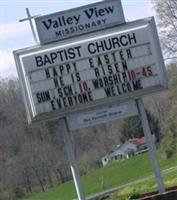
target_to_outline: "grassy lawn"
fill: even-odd
[[[152,178],[150,178],[150,179],[140,183],[129,186],[117,191],[109,200],[125,200],[133,194],[137,194],[138,195],[150,192],[157,191],[157,187],[156,182],[154,177]],[[172,170],[164,174],[163,173],[163,177],[166,189],[168,187],[169,187],[177,185],[177,169],[173,170]]]
[[[151,166],[149,160],[148,154],[142,154],[144,155],[139,155],[128,160],[111,164],[105,167],[89,173],[86,175],[82,177],[82,181],[86,195],[91,195],[114,187],[119,186],[138,179],[149,176],[152,174]],[[71,181],[62,185],[49,190],[44,193],[43,192],[36,194],[24,199],[25,200],[59,200],[57,199],[64,200],[68,200],[75,199],[76,195],[73,182]],[[172,166],[177,166],[177,158],[173,156],[173,158],[166,160],[160,160],[161,169],[166,169]],[[104,188],[103,190],[103,185],[101,184],[101,180],[103,176],[104,182]],[[153,184],[154,180],[150,180],[149,184]],[[149,188],[150,187],[148,185],[147,188]],[[169,179],[170,181],[170,176]]]

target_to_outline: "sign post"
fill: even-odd
[[[141,98],[139,99],[136,100],[136,101],[139,113],[141,118],[141,122],[143,127],[144,134],[149,148],[149,154],[153,170],[158,186],[159,193],[161,193],[165,192],[165,190],[162,176],[160,170],[160,168],[156,153],[156,148],[151,136],[151,133],[147,117],[144,106],[143,101]]]
[[[73,148],[71,140],[69,134],[70,132],[66,118],[62,118],[60,121],[60,124],[63,129],[62,134],[63,134],[63,138],[67,155],[70,165],[71,171],[72,173],[75,186],[78,198],[78,200],[85,200],[85,196],[83,190],[80,178],[80,175],[78,167],[76,162]]]

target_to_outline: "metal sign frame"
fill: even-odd
[[[167,89],[167,81],[164,64],[159,41],[155,24],[153,16],[152,18],[148,18],[135,21],[120,26],[105,30],[104,35],[111,33],[115,31],[122,31],[127,28],[127,27],[131,29],[138,26],[149,26],[151,31],[152,38],[151,42],[153,46],[156,60],[160,71],[161,79],[161,85],[155,86],[151,88],[144,89],[144,93],[137,91],[132,94],[128,94],[123,96],[116,97],[100,100],[86,104],[81,105],[71,108],[67,108],[62,111],[53,111],[42,114],[37,115],[35,111],[35,107],[30,90],[30,84],[28,74],[25,72],[22,59],[26,54],[33,55],[37,52],[42,52],[48,49],[61,47],[66,45],[64,41],[58,43],[47,45],[41,46],[37,46],[14,51],[15,62],[16,62],[18,72],[23,93],[23,96],[27,113],[29,123],[34,122],[45,120],[49,120],[55,118],[62,117],[66,117],[68,113],[71,113],[75,111],[81,110],[100,105],[104,105],[106,103],[116,102],[120,102],[125,101],[131,98],[136,98],[140,96]],[[73,39],[67,40],[67,45],[71,43],[77,44],[81,41],[85,39],[85,36],[81,36],[73,41]],[[95,33],[91,33],[89,40],[92,41],[95,36]],[[96,33],[96,37],[102,37],[102,31]]]

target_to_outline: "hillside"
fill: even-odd
[[[148,154],[143,154],[145,155],[140,155],[124,161],[118,163],[114,163],[109,165],[105,167],[89,173],[86,175],[82,177],[82,183],[83,183],[86,195],[89,196],[107,189],[122,185],[132,181],[136,180],[150,176],[152,172],[148,156]],[[76,198],[76,194],[74,188],[73,182],[71,181],[59,186],[54,188],[44,193],[41,193],[35,194],[27,198],[23,199],[24,200],[59,200],[57,199],[63,200],[67,200]],[[160,160],[161,169],[166,169],[173,166],[177,165],[177,161],[175,157],[172,158],[167,160]],[[102,185],[102,178],[104,181],[104,185]]]

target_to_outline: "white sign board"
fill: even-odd
[[[42,16],[35,18],[36,26],[39,37],[40,43],[43,44],[64,39],[75,36],[96,31],[116,25],[120,24],[125,22],[123,11],[121,3],[121,0],[111,0],[109,1],[103,1],[88,5],[69,10],[66,10],[62,12],[53,13],[48,15]]]
[[[77,129],[95,125],[98,124],[107,122],[112,121],[118,119],[129,117],[135,115],[139,114],[138,113],[137,107],[135,101],[132,100],[127,102],[121,103],[114,103],[103,106],[101,106],[87,110],[82,111],[71,114],[68,115],[67,119],[69,127],[72,131],[72,129]]]
[[[17,67],[24,93],[25,100],[29,118],[29,121],[34,120],[41,120],[59,116],[61,117],[65,116],[70,112],[88,108],[112,102],[125,100],[165,89],[167,84],[164,65],[153,17],[146,19],[128,23],[119,27],[112,28],[104,32],[104,36],[101,32],[96,35],[92,32],[89,39],[84,39],[84,36],[79,38],[79,40],[70,42],[67,44],[62,43],[47,45],[40,47],[36,47],[24,50],[16,51],[15,56]]]

